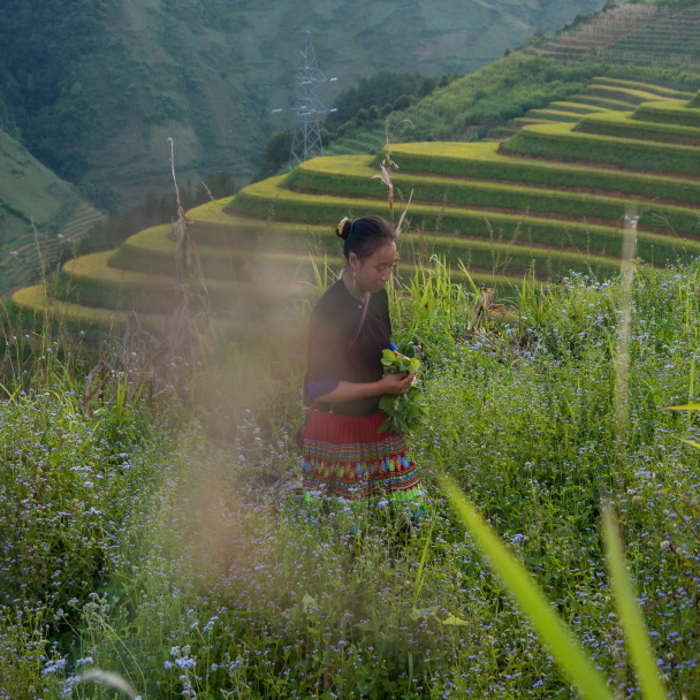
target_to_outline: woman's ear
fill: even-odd
[[[350,267],[354,270],[359,266],[359,259],[355,253],[351,252],[348,257],[348,263]]]

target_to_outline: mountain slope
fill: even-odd
[[[0,234],[0,291],[6,291],[9,287],[28,282],[38,267],[36,263],[40,255],[48,253],[50,257],[63,245],[74,243],[103,215],[85,202],[73,186],[58,177],[24,149],[20,143],[0,128]]]
[[[274,131],[291,126],[293,114],[270,115],[272,109],[294,106],[294,70],[305,30],[311,31],[319,64],[328,76],[338,78],[321,97],[328,103],[337,91],[383,68],[427,74],[466,73],[501,55],[507,47],[522,43],[535,26],[553,28],[576,13],[600,8],[602,0],[559,1],[471,0],[392,1],[386,0],[316,0],[310,4],[276,0],[272,7],[247,0],[6,0],[0,8],[0,91],[8,108],[4,121],[14,123],[30,151],[60,175],[78,185],[98,206],[114,209],[141,198],[150,187],[163,191],[169,186],[168,136],[175,140],[179,177],[195,181],[223,169],[246,181],[259,164],[265,140]]]

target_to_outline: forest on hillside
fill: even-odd
[[[367,4],[367,12],[352,10],[335,0],[325,0],[314,12],[277,0],[271,13],[246,0],[233,3],[216,0],[159,0],[138,4],[72,0],[7,0],[0,9],[0,126],[21,140],[34,156],[76,186],[96,205],[108,211],[139,200],[153,186],[161,190],[167,155],[164,140],[170,134],[176,139],[183,178],[197,181],[215,172],[227,171],[242,185],[260,166],[265,142],[273,132],[293,124],[294,72],[306,29],[311,30],[320,67],[337,80],[322,96],[328,104],[341,92],[383,69],[433,76],[466,73],[524,42],[535,27],[557,28],[560,14],[596,10],[601,0],[553,5],[545,2],[456,5],[445,0],[424,8],[418,3],[409,3],[399,11],[389,2]],[[283,119],[270,113],[276,106],[287,109]],[[344,42],[337,42],[339,26],[343,27]],[[356,16],[366,16],[366,26],[354,21]]]

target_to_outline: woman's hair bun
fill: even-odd
[[[344,217],[338,224],[335,229],[336,235],[342,239],[346,240],[349,234],[352,225],[352,221],[348,217]]]

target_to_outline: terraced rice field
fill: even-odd
[[[385,135],[383,127],[350,137],[341,137],[332,142],[324,151],[324,155],[341,155],[363,153],[375,153],[381,149],[385,142]]]
[[[57,236],[47,237],[40,232],[28,231],[22,238],[14,242],[11,250],[5,249],[0,250],[0,274],[3,280],[3,289],[20,287],[36,277],[42,265],[52,263],[63,247],[74,245],[95,225],[105,217],[102,213],[88,205],[83,205],[77,208],[61,232]]]
[[[655,21],[639,25],[605,48],[601,55],[607,58],[620,59],[636,62],[671,60],[683,62],[698,62],[700,58],[695,52],[700,44],[700,8],[695,6],[675,12],[669,12],[667,16],[658,16]]]
[[[588,56],[610,61],[647,65],[673,64],[676,68],[679,63],[700,64],[700,58],[697,49],[700,44],[700,8],[696,5],[684,8],[680,3],[673,5],[652,4],[647,5],[627,3],[602,12],[591,21],[559,33],[544,49],[545,53],[566,60],[577,60]]]
[[[584,93],[571,95],[566,101],[551,102],[546,109],[531,109],[523,116],[513,120],[513,126],[518,127],[533,123],[554,122],[576,123],[587,115],[602,112],[622,112],[626,113],[636,110],[642,103],[653,104],[658,101],[678,100],[678,108],[685,108],[687,102],[694,98],[694,93],[677,90],[671,88],[626,80],[600,77],[591,81]]]
[[[406,232],[401,237],[399,274],[406,280],[416,265],[440,256],[453,268],[455,277],[497,287],[505,296],[529,273],[550,284],[574,271],[602,279],[617,273],[627,217],[638,216],[638,255],[644,262],[656,265],[700,255],[700,109],[689,106],[696,95],[645,84],[601,79],[593,81],[586,93],[540,111],[541,123],[523,126],[504,142],[393,144],[392,157],[401,168],[393,174],[397,214],[413,191]],[[332,230],[341,217],[374,213],[389,217],[385,186],[376,177],[383,154],[325,156],[306,162],[290,173],[250,185],[233,198],[210,203],[190,212],[192,237],[198,244],[210,308],[221,322],[239,330],[262,322],[292,322],[300,303],[315,292],[315,275],[326,268],[339,269],[342,263],[340,243]],[[61,312],[89,318],[91,309],[96,320],[120,323],[132,308],[152,319],[164,318],[172,298],[174,245],[169,226],[158,226],[131,237],[119,250],[77,259],[64,267],[53,292]],[[47,298],[31,288],[14,295],[17,305],[37,310]],[[562,111],[576,116],[568,122],[554,118]],[[596,100],[607,100],[616,106],[602,109]]]
[[[670,12],[668,6],[634,4],[628,3],[603,12],[591,22],[587,22],[582,27],[560,32],[552,42],[546,46],[545,51],[562,59],[578,59],[591,53],[614,45],[629,34],[668,16]]]

